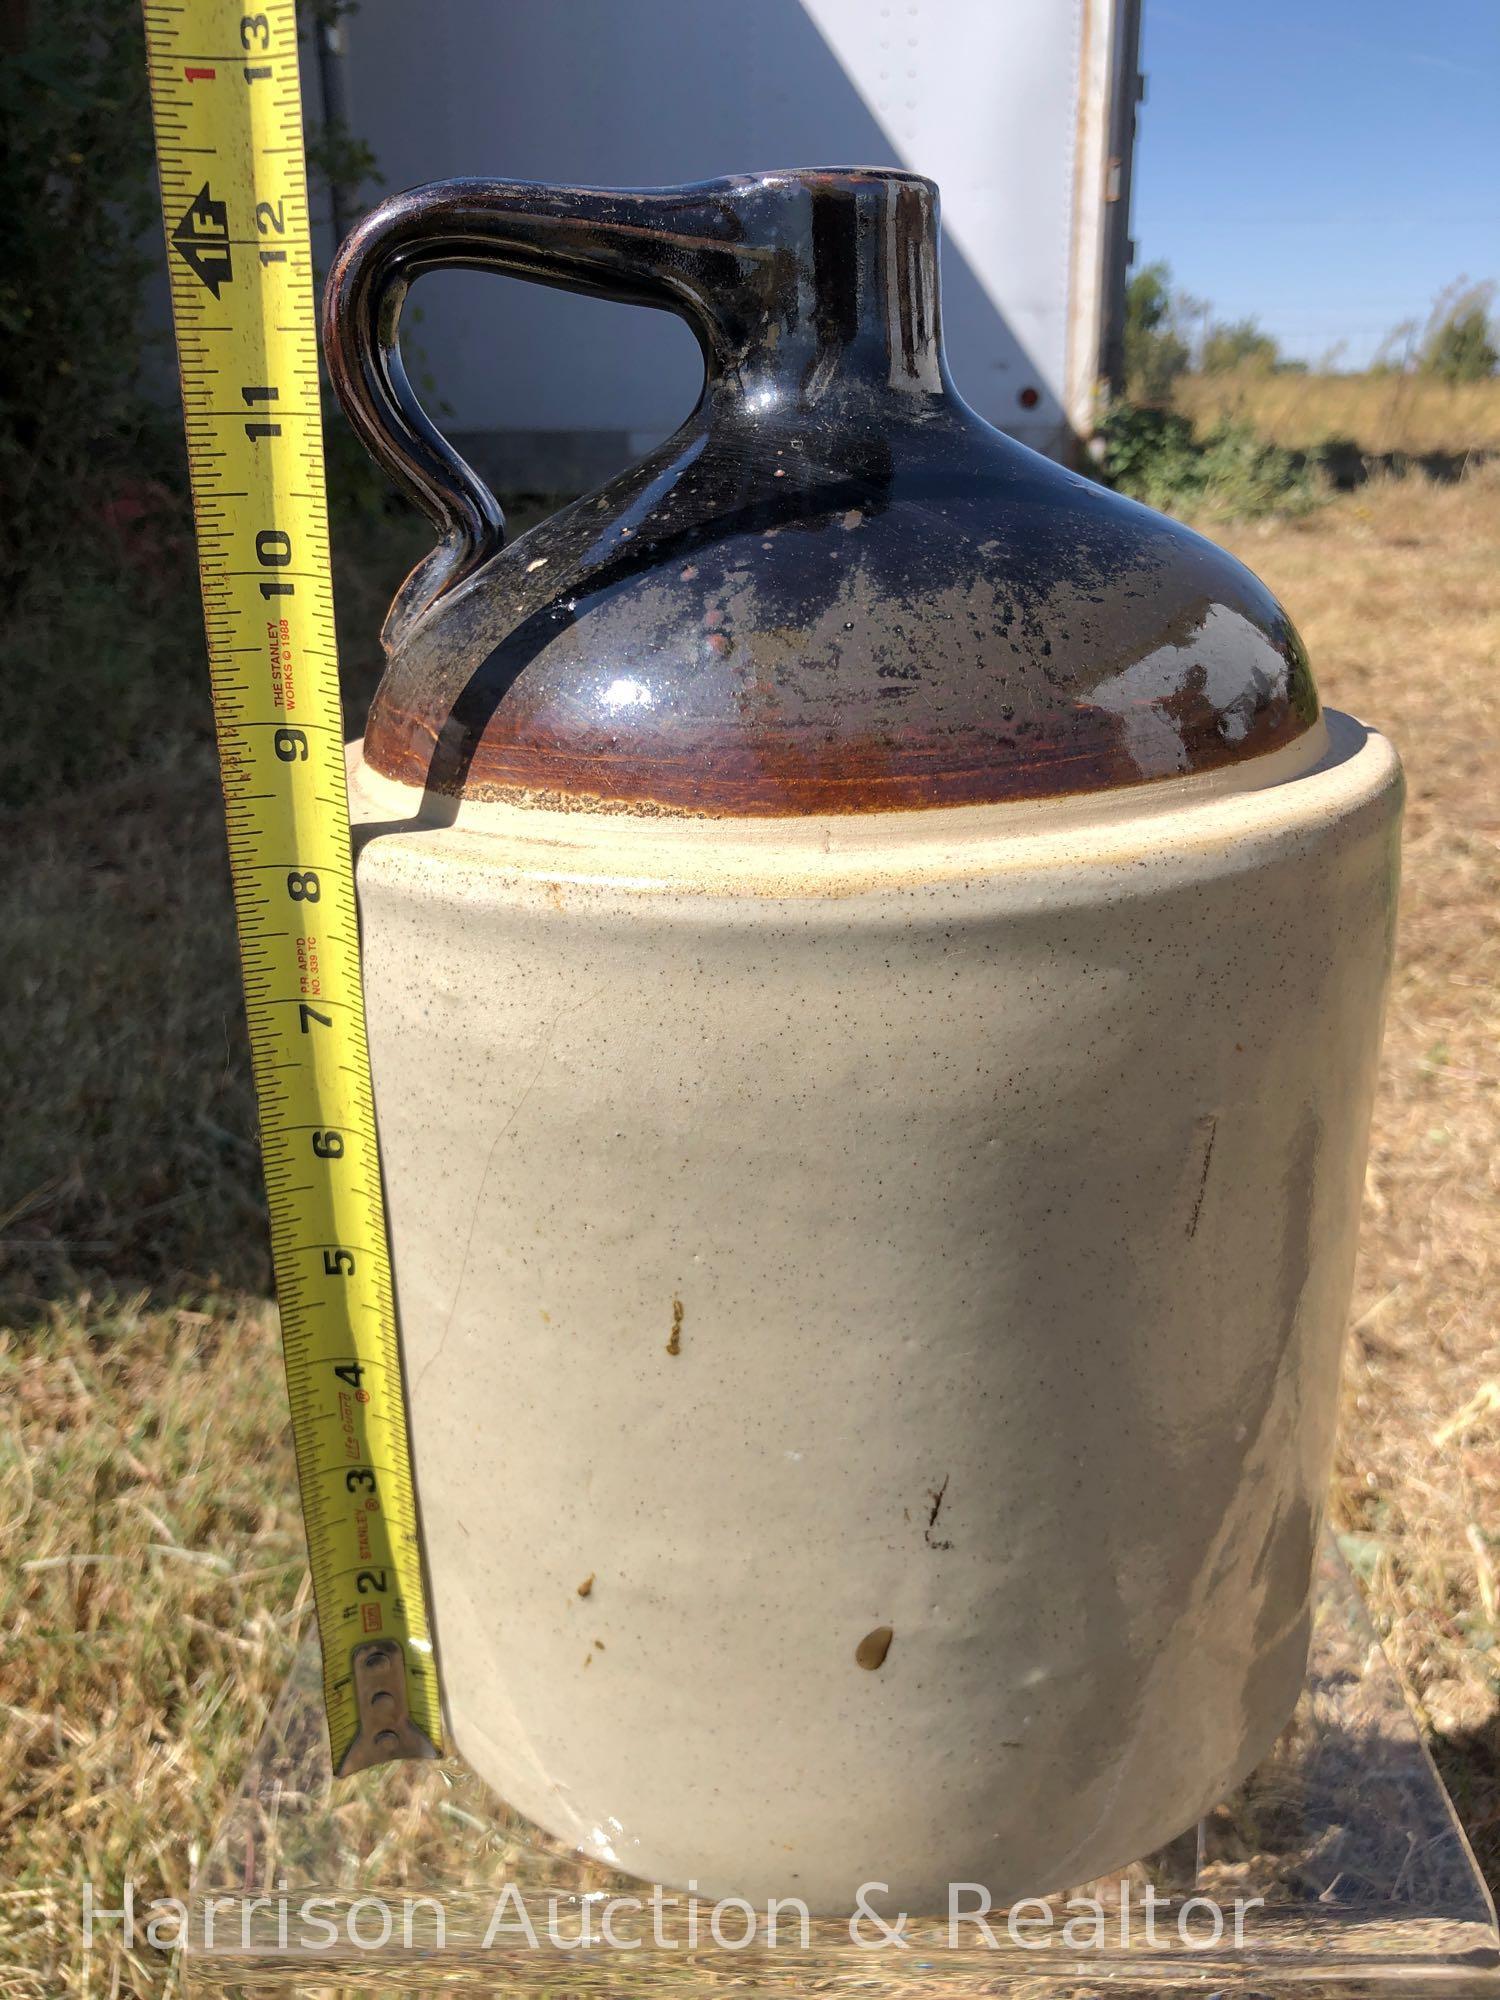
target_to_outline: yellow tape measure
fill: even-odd
[[[434,1755],[441,1739],[439,1696],[424,1595],[364,1017],[329,557],[295,4],[276,0],[246,14],[243,0],[144,0],[148,58],[218,743],[297,1460],[323,1657],[333,1764],[344,1773],[395,1757]]]

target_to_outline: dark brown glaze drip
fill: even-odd
[[[951,387],[940,343],[935,189],[909,176],[832,169],[628,195],[453,182],[385,203],[350,241],[330,282],[328,345],[335,385],[367,443],[447,530],[444,544],[402,587],[386,629],[390,664],[370,715],[365,756],[376,771],[443,794],[609,810],[767,815],[907,809],[1092,792],[1220,767],[1282,747],[1311,725],[1318,707],[1302,644],[1274,599],[1241,564],[1199,536],[1032,453],[978,420]],[[456,261],[670,307],[694,324],[706,357],[705,393],[689,422],[655,453],[507,547],[495,502],[427,422],[401,375],[394,326],[411,275]]]

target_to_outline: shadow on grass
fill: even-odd
[[[34,805],[6,831],[9,864],[0,880],[0,918],[11,1001],[0,1013],[0,1064],[10,1079],[0,1183],[0,1282],[7,1313],[93,1288],[162,1288],[181,1298],[226,1286],[264,1289],[268,1281],[263,1204],[216,769],[209,746],[179,739],[154,763],[98,787]]]
[[[0,1071],[7,1079],[0,1164],[0,1316],[17,1324],[80,1293],[147,1293],[170,1305],[271,1285],[268,1233],[197,586],[182,500],[163,487],[146,496],[124,527],[32,574],[0,644],[0,745],[15,776],[0,823],[0,941],[4,955]],[[358,735],[382,668],[378,634],[391,594],[434,537],[417,515],[366,500],[334,519],[335,574],[346,729]],[[556,503],[531,495],[508,497],[512,531],[519,535]]]
[[[1479,1728],[1435,1734],[1428,1745],[1492,1893],[1500,1897],[1500,1714],[1492,1714]]]
[[[23,586],[22,616],[9,627],[0,679],[0,731],[20,772],[4,822],[0,898],[5,1001],[0,1007],[0,1070],[7,1078],[4,1145],[0,1149],[0,1312],[17,1321],[79,1292],[148,1291],[176,1304],[228,1289],[270,1290],[268,1237],[196,577],[178,524],[177,532],[107,546]],[[415,516],[368,510],[338,536],[337,579],[347,724],[357,734],[379,673],[378,627],[391,592],[431,537]]]

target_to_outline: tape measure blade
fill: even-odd
[[[207,0],[145,3],[147,50],[221,776],[294,1439],[323,1657],[330,1740],[336,1769],[438,1753],[440,1704],[423,1581],[364,1018],[325,501],[317,343],[295,15],[293,0],[271,0],[254,15]]]

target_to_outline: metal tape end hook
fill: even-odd
[[[410,1718],[404,1649],[398,1640],[388,1639],[360,1642],[352,1651],[351,1664],[359,1726],[335,1773],[342,1777],[391,1761],[437,1759],[439,1750]]]

